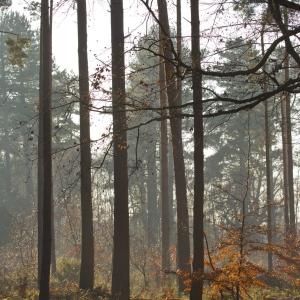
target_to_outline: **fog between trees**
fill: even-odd
[[[107,59],[98,56],[97,64],[88,64],[87,15],[85,0],[72,4],[77,11],[79,74],[61,70],[52,56],[52,19],[56,12],[70,3],[52,3],[45,0],[40,3],[30,3],[25,14],[10,10],[9,3],[1,2],[0,36],[0,115],[2,122],[0,168],[1,181],[0,218],[0,294],[3,299],[16,296],[27,299],[48,299],[52,297],[128,299],[132,298],[170,299],[174,297],[197,299],[260,299],[257,290],[266,297],[275,291],[274,287],[286,288],[291,295],[299,293],[298,187],[299,183],[298,148],[298,104],[300,59],[298,45],[300,4],[284,0],[260,2],[201,3],[190,0],[191,10],[181,10],[181,2],[151,2],[142,0],[135,2],[146,19],[140,25],[146,33],[142,35],[134,30],[124,37],[123,1],[113,0],[107,6],[111,14],[111,56]],[[90,114],[108,117],[107,129],[97,141],[90,138]],[[41,19],[41,30],[33,30],[31,23]],[[188,35],[181,25],[183,20],[191,27]],[[176,28],[172,27],[175,18]]]

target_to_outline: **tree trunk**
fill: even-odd
[[[87,290],[88,289],[93,289],[94,277],[94,245],[93,222],[92,200],[91,183],[91,170],[90,129],[90,120],[89,111],[90,105],[89,84],[88,65],[87,42],[86,0],[77,0],[77,7],[78,31],[78,47],[79,69],[80,110],[80,151],[81,187],[81,198],[82,230],[82,243],[79,288]]]
[[[147,232],[148,227],[147,218],[147,203],[146,196],[147,198],[146,186],[144,183],[140,183],[138,187],[139,191],[139,195],[141,203],[140,206],[140,211],[137,217],[136,216],[137,221],[140,217],[140,221],[145,232]],[[146,178],[146,173],[145,175],[144,170],[140,169],[140,174],[141,178]]]
[[[190,300],[202,300],[202,294],[203,284],[202,275],[204,267],[203,221],[204,222],[203,208],[204,202],[204,154],[203,150],[204,146],[203,139],[203,129],[202,106],[202,75],[194,72],[192,74],[193,101],[194,121],[194,198],[194,207],[193,211],[194,227],[193,238],[194,244],[193,273],[196,275],[197,279],[193,281],[190,293]],[[192,65],[197,68],[200,68],[200,39],[199,32],[200,28],[198,0],[191,0],[191,30],[192,42],[191,40],[192,48]]]
[[[3,106],[4,118],[4,130],[5,134],[4,138],[5,142],[5,162],[6,192],[6,200],[5,198],[6,203],[12,203],[13,199],[12,198],[12,192],[11,194],[12,189],[11,170],[10,148],[10,143],[9,139],[10,133],[10,129],[8,124],[9,106],[8,101],[7,99]],[[5,97],[7,97],[6,93],[5,92]]]
[[[286,127],[286,140],[287,162],[287,169],[288,191],[288,197],[290,218],[290,222],[289,229],[291,234],[296,234],[295,219],[294,193],[293,178],[293,161],[292,144],[291,127],[290,98],[290,94],[286,93],[285,105]],[[289,81],[289,59],[287,51],[285,52],[286,58],[284,63],[285,71],[285,82]],[[284,20],[286,27],[288,24],[288,16],[286,12],[284,14]]]
[[[148,216],[147,220],[148,242],[152,245],[156,245],[158,237],[158,225],[157,219],[158,215],[157,202],[157,185],[156,180],[157,182],[156,159],[156,132],[152,133],[153,139],[151,144],[150,142],[147,151],[148,155],[147,174],[148,172],[147,179],[147,204]],[[153,164],[151,157],[153,154]]]
[[[1,73],[3,81],[2,85],[3,87],[2,91],[3,97],[3,102],[2,100],[3,106],[3,121],[4,137],[5,165],[5,169],[6,175],[5,173],[6,181],[6,194],[5,201],[6,203],[10,203],[13,201],[11,193],[12,184],[11,179],[11,164],[10,155],[9,128],[8,122],[9,108],[9,102],[7,98],[8,97],[6,87],[6,76],[5,67],[4,56],[2,52],[1,54]],[[4,44],[4,36],[2,33],[1,39],[1,43]]]
[[[178,102],[176,85],[175,82],[175,75],[176,73],[174,67],[171,63],[172,57],[170,39],[170,33],[167,8],[165,0],[158,0],[159,19],[162,26],[162,39],[165,59],[165,67],[168,101],[170,107],[169,112],[171,118],[170,121],[172,140],[175,181],[177,205],[177,244],[178,264],[178,268],[182,270],[189,270],[190,253],[189,232],[189,221],[187,203],[185,168],[183,153],[182,132],[182,120],[180,116],[181,109],[172,107],[180,105]],[[184,290],[184,285],[181,281],[179,288],[180,292]]]
[[[48,0],[42,0],[41,5],[41,14],[42,34],[41,38],[43,46],[42,47],[42,83],[43,105],[43,144],[44,148],[43,155],[44,180],[43,185],[43,227],[42,250],[41,275],[39,300],[45,300],[49,299],[49,283],[50,275],[51,253],[51,226],[52,212],[51,214],[52,206],[52,143],[51,145],[52,137],[52,125],[51,118],[52,120],[51,101],[51,81],[50,74],[51,66],[50,48],[51,42],[50,38],[49,13],[49,7]]]
[[[55,231],[55,227],[54,208],[53,188],[53,184],[51,194],[52,198],[51,203],[51,212],[52,216],[51,223],[51,232],[52,236],[51,249],[51,271],[52,275],[56,273],[56,248]],[[50,69],[49,67],[50,85],[51,83],[50,89],[52,92],[52,34],[53,14],[53,0],[50,0],[50,15],[49,22],[50,48]]]
[[[269,130],[268,109],[268,102],[266,99],[264,103],[265,111],[265,138],[266,160],[266,173],[267,195],[267,217],[268,239],[268,244],[271,245],[272,243],[273,236],[272,232],[273,228],[272,223],[272,203],[271,178],[271,171],[270,150],[270,140],[269,142],[270,137]],[[272,250],[268,250],[268,271],[272,271],[273,269],[272,254]]]
[[[32,175],[32,162],[30,159],[30,150],[29,139],[28,128],[26,124],[27,123],[21,124],[23,139],[23,152],[25,168],[25,172],[26,180],[25,179],[26,187],[26,208],[31,208],[33,204],[34,200],[34,193]],[[24,75],[21,68],[20,69],[20,102],[22,109],[26,110],[25,90],[24,81]]]
[[[168,160],[169,158],[168,165],[168,175],[169,175],[168,179],[168,183],[169,189],[168,187],[169,201],[169,210],[170,230],[170,244],[176,244],[176,224],[175,215],[174,210],[175,212],[174,204],[177,205],[174,202],[174,172],[173,155],[172,144],[168,134],[168,141],[167,139],[168,145]],[[168,126],[168,121],[167,123],[167,128]]]
[[[160,163],[161,185],[162,224],[162,268],[165,269],[170,270],[170,257],[169,253],[170,243],[170,229],[169,196],[170,198],[169,192],[168,155],[168,143],[167,124],[167,120],[162,120],[160,126],[160,140],[161,146]],[[167,104],[166,83],[165,72],[164,68],[163,59],[160,55],[159,62],[159,67],[160,89],[160,106],[164,108]],[[160,53],[163,54],[162,52],[161,33],[160,36]],[[164,113],[167,114],[167,112]]]
[[[265,119],[264,117],[265,125],[265,151],[266,163],[266,175],[267,195],[267,199],[266,203],[267,207],[267,217],[268,239],[268,245],[272,244],[272,202],[271,179],[271,175],[270,152],[270,139],[269,128],[268,105],[268,100],[264,100],[264,105]],[[273,269],[272,250],[268,250],[268,271],[272,271]],[[264,24],[262,30],[261,34],[261,38],[262,56],[266,55],[265,54],[264,47],[264,26],[265,28]],[[265,79],[264,86],[264,92],[267,92],[267,79]],[[265,71],[265,66],[263,68]]]
[[[40,63],[39,86],[39,109],[38,140],[38,168],[37,173],[38,177],[37,179],[38,189],[38,193],[37,208],[38,214],[37,218],[38,224],[38,287],[40,290],[41,275],[42,253],[43,226],[43,191],[44,173],[43,150],[43,101],[43,57],[43,40],[42,42],[43,35],[43,31],[42,20],[41,18],[40,41]]]
[[[124,49],[123,11],[123,0],[111,0],[111,28],[112,50],[112,93],[113,115],[113,134],[114,138],[113,142],[114,160],[114,193],[115,197],[114,210],[114,238],[112,282],[112,299],[125,300],[130,300],[129,265],[129,222],[128,199],[128,184],[127,161],[127,145],[125,101],[125,72]]]
[[[177,16],[177,23],[176,21],[177,29],[177,35],[176,39],[177,45],[177,53],[179,58],[181,58],[181,54],[182,46],[181,39],[182,31],[181,26],[181,0],[177,0],[176,10]],[[182,104],[182,83],[180,78],[177,78],[176,86],[177,90],[177,100],[179,104]]]
[[[280,104],[281,110],[281,127],[282,139],[283,169],[283,187],[284,207],[284,213],[285,231],[286,235],[289,231],[289,207],[288,198],[289,200],[288,193],[288,186],[287,159],[287,152],[286,145],[287,145],[286,138],[286,127],[285,106],[285,101],[286,100],[282,99]]]

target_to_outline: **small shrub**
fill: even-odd
[[[78,283],[79,279],[80,265],[80,260],[75,258],[67,258],[63,257],[58,261],[57,266],[57,271],[56,269],[55,279],[61,283],[69,281]]]

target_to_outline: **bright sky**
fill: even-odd
[[[69,8],[67,6],[62,8],[54,15],[53,38],[53,53],[59,66],[78,73],[77,40],[77,18],[76,11],[73,7]],[[102,61],[109,61],[111,56],[111,50],[110,40],[111,36],[110,27],[110,8],[107,0],[99,2],[88,1],[88,40],[89,62],[90,75],[94,72],[98,62],[95,57],[99,57]],[[145,10],[138,0],[126,0],[124,3],[124,32],[125,36],[131,33],[130,37],[126,39],[127,43],[140,33],[142,34],[146,32],[145,14]],[[91,113],[91,120],[93,125],[91,128],[91,137],[95,140],[100,138],[102,134],[106,132],[106,127],[110,124],[111,120],[109,116],[96,113]],[[153,23],[152,19],[148,19],[147,26],[151,26]],[[127,47],[131,47],[130,42]]]
[[[58,9],[56,7],[58,1],[54,0],[54,8],[55,10],[53,22],[53,54],[58,65],[70,71],[72,70],[77,73],[78,68],[77,45],[77,24],[76,5],[70,3],[70,1]],[[95,68],[97,63],[94,58],[94,54],[102,56],[102,59],[105,60],[110,57],[110,9],[109,4],[110,0],[87,0],[88,10],[88,41],[90,74]],[[136,37],[139,33],[144,34],[146,31],[146,27],[150,27],[153,23],[152,17],[146,20],[145,8],[138,0],[124,0],[124,34],[132,33],[130,39]],[[190,28],[190,24],[186,20],[189,15],[189,1],[182,1],[183,29],[183,34],[188,34]],[[27,5],[27,0],[13,0],[12,10],[16,10],[26,14],[26,11],[22,8]],[[170,5],[170,11],[169,13],[170,23],[174,25],[176,21],[175,14],[175,5],[173,0]],[[35,21],[32,26],[39,27],[39,21]],[[156,1],[154,1],[153,7],[156,8]],[[186,27],[188,28],[188,32],[184,32]]]
[[[53,37],[53,54],[57,64],[62,69],[66,69],[69,71],[73,71],[78,75],[77,36],[77,20],[76,5],[68,3],[58,9],[55,8],[58,2],[54,0]],[[109,61],[111,56],[110,43],[110,8],[109,4],[110,0],[87,0],[88,10],[88,39],[89,65],[90,75],[94,72],[98,62],[95,57],[99,57],[102,61]],[[124,0],[124,32],[125,36],[131,33],[131,36],[126,39],[127,47],[131,47],[131,42],[137,35],[146,33],[146,28],[151,26],[154,22],[152,18],[147,18],[146,10],[139,0]],[[95,114],[91,114],[93,125],[91,129],[92,139],[97,139],[105,132],[109,122],[108,116],[105,120],[104,115]],[[185,17],[182,19],[183,35],[189,35],[190,24],[187,20],[189,17],[189,1],[185,0],[182,3],[182,15]],[[16,10],[26,14],[26,10],[22,9],[26,4],[27,0],[13,0],[12,10]],[[175,26],[176,18],[176,7],[174,1],[170,3],[169,17],[171,26]],[[35,21],[32,26],[39,27],[39,21]],[[157,1],[153,1],[153,7]]]

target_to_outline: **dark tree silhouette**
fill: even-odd
[[[175,181],[177,208],[177,236],[178,266],[182,271],[190,268],[189,264],[190,258],[189,227],[189,218],[188,214],[185,171],[185,167],[183,154],[182,131],[182,118],[175,117],[181,113],[181,108],[174,108],[181,105],[178,100],[174,74],[176,73],[174,66],[171,62],[173,58],[171,50],[170,33],[167,8],[165,0],[158,0],[159,20],[161,24],[162,34],[162,40],[165,59],[165,66],[167,93],[169,107],[170,123],[172,140]],[[184,291],[184,284],[180,281],[180,291]]]
[[[77,3],[78,35],[78,47],[79,69],[79,81],[80,103],[80,139],[81,151],[80,155],[81,196],[82,231],[82,243],[81,260],[80,275],[79,288],[84,289],[93,289],[94,273],[94,246],[93,223],[92,198],[91,185],[91,165],[90,132],[90,117],[89,113],[90,105],[89,82],[88,71],[87,42],[86,0],[78,0]]]
[[[169,191],[169,181],[168,158],[168,139],[167,120],[162,120],[160,126],[160,140],[161,146],[160,163],[161,185],[162,219],[161,223],[162,229],[162,268],[169,270],[170,268],[170,256],[169,252],[170,244],[170,224]],[[162,56],[161,55],[159,62],[160,93],[160,106],[164,108],[167,104],[166,85],[166,81],[164,65]],[[163,55],[162,50],[161,29],[160,32],[160,53]]]
[[[43,226],[42,249],[41,276],[40,281],[40,289],[39,300],[45,300],[49,299],[49,286],[51,257],[51,242],[52,236],[51,232],[52,206],[52,121],[51,98],[51,74],[50,76],[51,64],[50,47],[51,43],[50,34],[49,11],[49,5],[48,0],[43,0],[41,4],[41,35],[42,45],[41,49],[42,53],[41,58],[41,70],[42,82],[41,87],[43,106],[43,129],[42,133],[43,137],[43,172],[44,176],[43,189]]]
[[[112,284],[112,295],[113,299],[125,300],[129,300],[130,296],[129,279],[129,223],[128,200],[128,184],[127,161],[127,144],[126,123],[125,100],[125,72],[124,49],[123,9],[123,0],[111,0],[111,32],[112,54],[112,94],[113,116],[113,140],[114,172],[114,196],[115,194],[114,211],[113,263]]]
[[[192,72],[193,96],[194,128],[194,202],[193,215],[194,223],[193,242],[194,248],[193,265],[193,271],[195,275],[195,279],[192,283],[190,294],[190,300],[202,300],[202,293],[203,285],[202,274],[204,270],[204,261],[203,226],[204,186],[204,153],[203,130],[202,105],[202,75],[196,72]],[[200,67],[200,42],[199,29],[200,25],[199,16],[199,4],[198,0],[191,0],[191,45],[192,65],[198,68]]]

